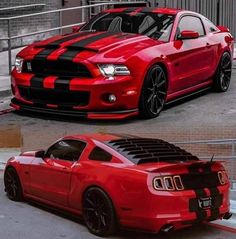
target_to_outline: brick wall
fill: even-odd
[[[53,14],[49,14],[40,16],[30,17],[20,19],[11,21],[12,35],[17,35],[24,34],[30,32],[38,31],[50,28],[59,26],[59,13],[55,13]],[[31,4],[37,4],[42,3],[47,5],[43,7],[38,7],[30,9],[10,11],[0,11],[0,17],[16,16],[17,15],[28,14],[30,13],[44,11],[61,8],[61,0],[20,0],[16,1],[12,0],[0,0],[0,8]],[[39,34],[35,36],[27,37],[21,39],[17,39],[12,41],[12,46],[15,47],[23,45],[27,45],[33,41],[43,39],[49,37],[56,32],[52,33],[47,33]],[[7,21],[0,20],[0,36],[3,37],[7,36]],[[0,50],[7,49],[7,41],[0,41]]]

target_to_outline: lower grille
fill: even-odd
[[[187,174],[181,175],[182,182],[185,189],[192,189],[209,188],[213,188],[218,186],[221,185],[218,178],[217,172],[213,172],[209,173],[205,173],[191,174]]]
[[[65,60],[58,60],[54,61],[50,60],[34,59],[35,60],[26,61],[24,62],[22,71],[26,73],[33,73],[37,75],[45,76],[49,76],[49,75],[53,76],[68,77],[84,77],[91,78],[92,76],[90,72],[85,65],[79,63],[75,63],[71,61]]]
[[[89,92],[85,91],[67,91],[51,89],[41,89],[29,87],[18,86],[19,92],[21,96],[22,97],[26,100],[32,101],[36,103],[50,104],[54,104],[64,106],[84,106],[88,105],[90,96]]]

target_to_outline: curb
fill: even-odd
[[[11,89],[8,89],[4,90],[0,90],[0,97],[6,97],[10,96],[12,92],[11,93]]]

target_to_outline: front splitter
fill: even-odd
[[[39,113],[54,115],[69,116],[78,118],[95,119],[124,119],[128,118],[133,117],[139,114],[138,109],[125,110],[115,111],[108,111],[100,112],[102,111],[94,112],[87,111],[71,110],[67,110],[55,108],[42,107],[37,105],[29,105],[24,103],[20,101],[15,98],[13,98],[10,105],[17,110],[24,111],[34,112]]]

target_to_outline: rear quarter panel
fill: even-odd
[[[123,217],[127,212],[132,214],[132,211],[140,210],[145,207],[149,193],[147,186],[147,174],[144,172],[134,170],[126,169],[123,164],[117,163],[111,163],[91,162],[87,161],[89,162],[84,162],[82,167],[81,165],[74,169],[74,173],[72,175],[72,184],[70,196],[69,201],[69,205],[77,210],[82,211],[82,201],[84,192],[89,188],[94,186],[99,187],[105,191],[108,195],[112,201],[117,214],[118,218]]]

